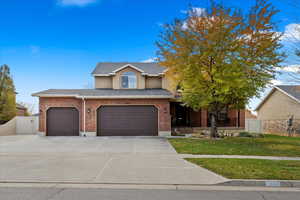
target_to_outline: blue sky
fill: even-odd
[[[28,0],[24,1],[16,0],[2,0],[0,8],[0,24],[2,28],[0,32],[0,64],[6,64],[10,66],[18,94],[16,100],[37,105],[38,99],[30,96],[35,92],[52,88],[83,88],[92,84],[93,80],[90,74],[98,61],[144,61],[155,57],[156,47],[154,43],[157,39],[163,23],[169,23],[175,18],[181,18],[185,16],[184,11],[188,9],[189,5],[202,8],[207,7],[209,0],[42,0]],[[275,17],[279,25],[278,31],[283,32],[290,26],[290,33],[299,21],[299,9],[292,5],[300,0],[273,0],[274,5],[282,11]],[[245,0],[241,1],[231,0],[224,0],[225,5],[245,9],[252,5],[255,0]],[[288,78],[285,73],[279,77],[277,83],[287,82]],[[287,61],[288,65],[297,64],[294,58],[290,57]],[[258,100],[254,100],[251,105],[256,105]],[[286,47],[290,42],[283,41]]]

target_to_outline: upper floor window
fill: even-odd
[[[135,73],[133,72],[124,72],[121,76],[121,88],[125,88],[132,89],[137,88],[137,77]]]

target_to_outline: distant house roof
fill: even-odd
[[[48,90],[47,90],[32,94],[32,96],[45,97],[66,97],[87,98],[95,98],[100,99],[100,98],[104,99],[109,98],[173,98],[172,94],[168,91],[164,89],[130,89],[126,90],[118,89],[50,89]]]
[[[17,109],[21,109],[26,110],[27,108],[22,105],[18,103],[16,103],[16,107]]]
[[[255,119],[258,117],[249,110],[247,108],[245,111],[245,118],[248,119]]]
[[[132,62],[100,62],[102,63],[98,63],[96,67],[92,73],[93,76],[106,76],[113,75],[124,68],[129,67],[133,68],[139,71],[144,75],[150,75],[155,76],[163,74],[166,70],[166,68],[162,66],[161,67],[158,63],[152,62],[152,63]]]
[[[277,85],[272,88],[272,89],[263,99],[260,103],[255,109],[256,111],[260,109],[260,108],[273,93],[277,90],[288,96],[296,101],[300,103],[300,85]]]

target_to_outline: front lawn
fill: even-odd
[[[187,160],[200,166],[208,169],[227,178],[234,179],[253,179],[286,180],[300,180],[300,161],[276,160],[271,160],[249,159],[231,159],[209,158],[204,159],[200,158],[187,158]]]
[[[263,138],[253,138],[231,137],[220,139],[215,140],[205,139],[181,138],[173,138],[169,139],[170,143],[171,143],[178,153],[184,154],[188,154],[227,155],[247,155],[270,156],[284,156],[295,157],[300,156],[300,138],[292,137],[288,137],[272,135],[267,135]]]

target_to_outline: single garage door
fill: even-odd
[[[97,135],[100,136],[158,136],[158,114],[157,109],[153,106],[103,106],[98,109],[97,116]]]
[[[79,113],[77,109],[75,108],[49,108],[47,112],[47,136],[79,136]]]

